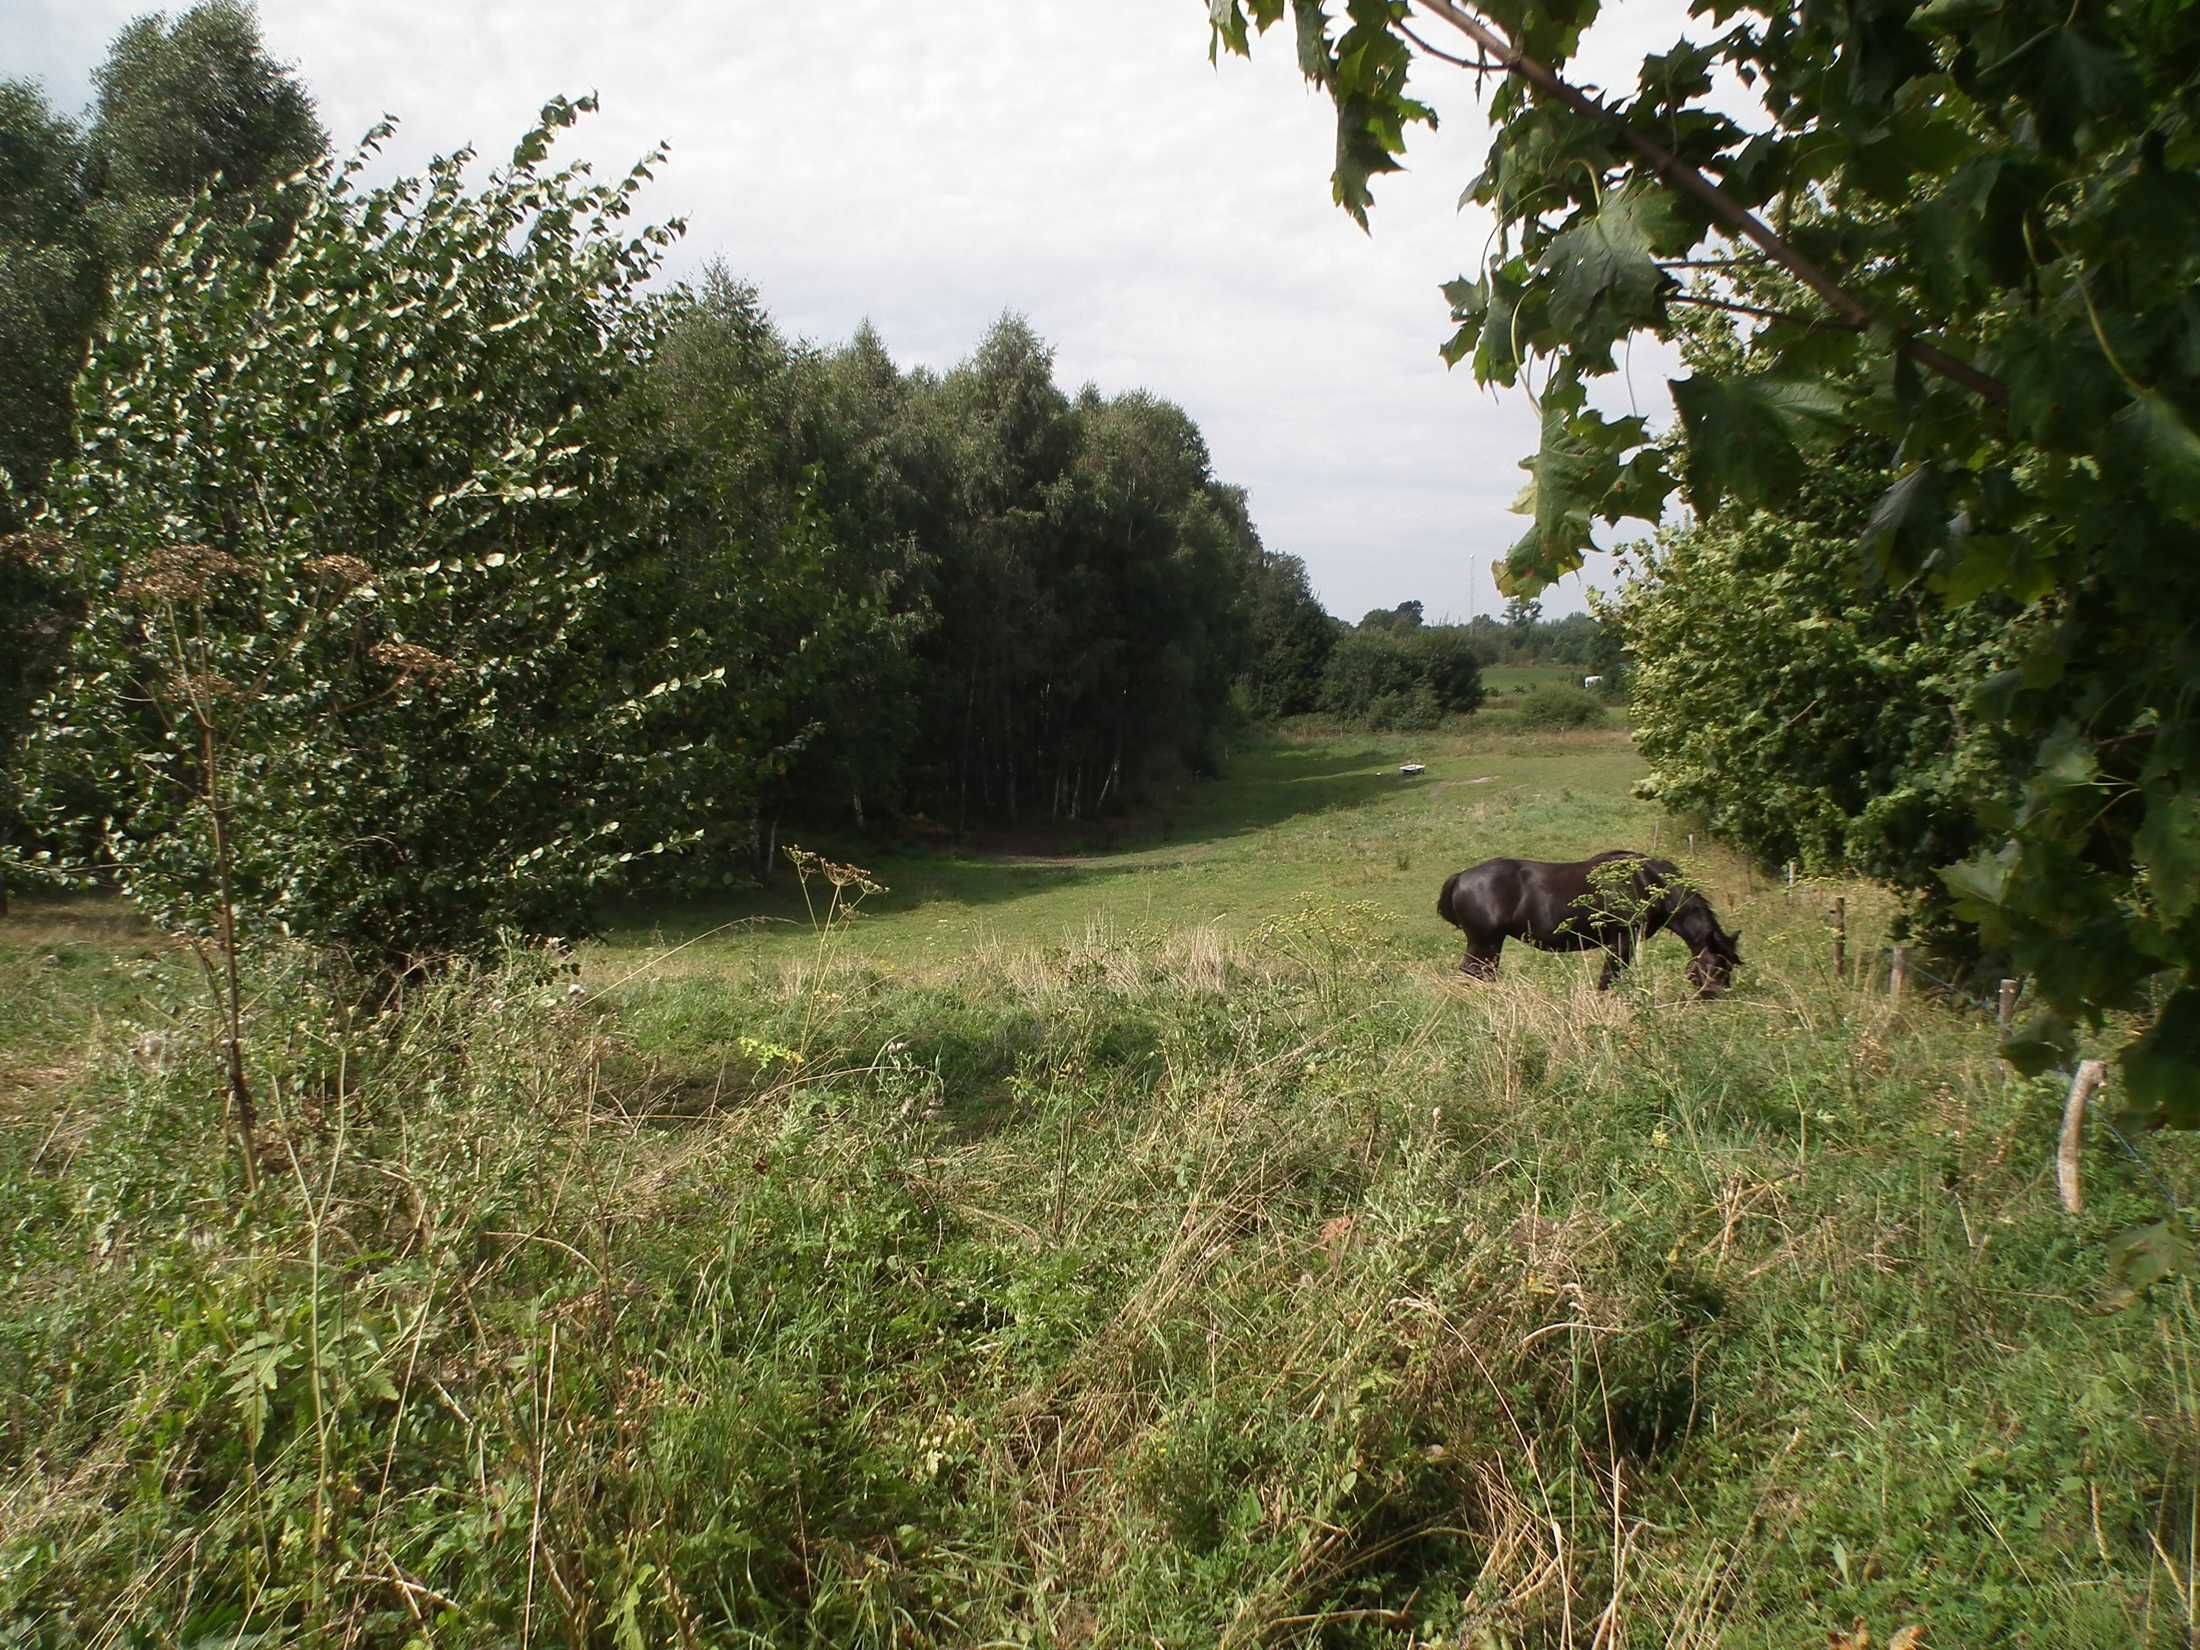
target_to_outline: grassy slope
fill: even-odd
[[[0,980],[80,978],[31,1017],[0,1017],[1,1070],[56,1024],[87,1056],[42,1117],[21,1087],[0,1145],[13,1289],[0,1342],[0,1622],[41,1645],[340,1630],[354,1642],[1808,1646],[1862,1618],[1879,1637],[1921,1623],[1934,1644],[2186,1644],[2193,1621],[2194,1300],[2179,1280],[2134,1313],[2091,1312],[2109,1236],[2161,1211],[2157,1183],[2097,1137],[2079,1221],[2053,1203],[2054,1092],[2010,1080],[1976,1019],[1833,981],[1814,895],[1789,901],[1710,852],[1695,861],[1745,940],[1745,988],[1718,1006],[1685,1003],[1670,941],[1621,993],[1594,994],[1582,959],[1523,958],[1495,988],[1464,985],[1431,904],[1442,874],[1488,852],[1569,853],[1650,836],[1620,743],[1513,746],[1490,738],[1419,743],[1429,782],[1383,776],[1402,745],[1271,750],[1176,816],[1171,840],[1082,867],[902,861],[869,919],[827,940],[772,930],[663,955],[632,933],[585,955],[586,1001],[524,964],[434,987],[397,1019],[344,1031],[294,970],[264,969],[254,1042],[263,1088],[285,1100],[271,1191],[242,1216],[206,1116],[210,1063],[129,1058],[88,1005],[188,991],[186,978],[41,968],[67,933],[0,926]],[[2148,1147],[2169,1182],[2188,1187],[2195,1154],[2179,1140]]]

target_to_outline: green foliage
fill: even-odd
[[[1373,609],[1363,616],[1357,627],[1364,631],[1386,630],[1404,633],[1420,630],[1424,623],[1424,604],[1418,600],[1406,600],[1389,609]]]
[[[310,95],[292,72],[265,54],[254,9],[240,0],[203,0],[172,21],[158,13],[140,17],[117,34],[94,77],[96,96],[87,139],[88,213],[109,270],[121,275],[153,257],[170,230],[218,175],[218,193],[239,200],[261,197],[280,179],[324,156],[329,144]]]
[[[1317,708],[1323,671],[1341,628],[1313,594],[1303,563],[1296,556],[1264,552],[1251,575],[1251,632],[1245,686],[1250,707],[1256,716],[1267,719],[1306,712]]]
[[[1512,707],[1518,725],[1537,730],[1570,730],[1603,726],[1610,718],[1602,701],[1594,694],[1580,688],[1561,684],[1545,684],[1534,687]]]
[[[465,152],[436,163],[426,177],[363,193],[325,165],[286,188],[297,232],[270,258],[253,217],[237,229],[195,216],[125,291],[82,384],[83,447],[57,479],[43,524],[67,545],[62,577],[86,614],[31,751],[49,812],[91,783],[109,811],[105,847],[123,887],[166,925],[204,935],[232,905],[256,928],[344,944],[377,961],[485,943],[506,923],[553,929],[578,922],[584,890],[688,821],[732,804],[746,758],[687,727],[678,706],[724,673],[705,646],[670,629],[685,593],[658,585],[664,513],[641,464],[620,464],[621,400],[641,338],[632,300],[670,234],[624,224],[646,165],[611,186],[541,166],[554,133],[589,105],[557,104],[478,194],[464,186]]]
[[[1479,656],[1465,633],[1454,627],[1402,629],[1380,626],[1346,631],[1336,639],[1323,670],[1319,708],[1349,724],[1374,730],[1434,728],[1446,715],[1471,713],[1483,700]]]
[[[2128,1075],[2164,1116],[2200,1123],[2200,1053],[2175,1029],[2200,1018],[2200,921],[2182,899],[2184,818],[2200,788],[2200,719],[2186,667],[2200,595],[2200,307],[2200,10],[2181,5],[2070,9],[2042,0],[1703,9],[1716,34],[1645,58],[1635,87],[1603,100],[1566,83],[1568,60],[1601,7],[1591,4],[1452,7],[1439,12],[1503,78],[1487,101],[1495,132],[1485,167],[1466,192],[1499,220],[1485,268],[1445,288],[1460,329],[1444,352],[1489,384],[1538,379],[1544,434],[1520,508],[1534,519],[1503,570],[1511,587],[1530,590],[1580,565],[1596,522],[1652,518],[1681,486],[1701,518],[1728,502],[1780,512],[1825,454],[1864,437],[1888,443],[1900,460],[1861,533],[1867,569],[1899,586],[1915,580],[1953,609],[2012,603],[2026,611],[2004,673],[1983,688],[1975,713],[2004,729],[2015,753],[1973,816],[1982,848],[1955,879],[1958,910],[2067,1016],[2157,1006],[2160,1028]],[[1745,360],[1697,373],[1675,391],[1682,426],[1670,460],[1637,419],[1606,420],[1587,406],[1587,387],[1638,329],[1674,338],[1691,307],[1739,305],[1762,323]],[[1341,199],[1363,214],[1370,134],[1388,162],[1426,108],[1396,78],[1346,77],[1314,1],[1297,9],[1302,66],[1338,103]],[[1237,52],[1283,15],[1282,0],[1216,0],[1214,41]],[[1760,109],[1738,120],[1713,86],[1715,65],[1752,87]],[[1352,5],[1349,15],[1404,42],[1405,8]]]
[[[1593,615],[1580,612],[1549,620],[1536,612],[1517,624],[1507,617],[1478,614],[1460,627],[1485,662],[1492,665],[1578,667],[1574,674],[1601,673],[1610,678],[1619,672],[1621,661],[1618,642]]]
[[[0,498],[0,532],[14,525],[22,497],[38,495],[48,468],[69,450],[72,384],[107,301],[107,288],[156,254],[171,227],[210,189],[214,212],[233,220],[257,200],[265,211],[269,185],[319,158],[328,146],[309,95],[291,73],[265,56],[251,7],[229,0],[206,0],[171,22],[159,15],[144,16],[121,31],[95,74],[96,101],[82,125],[52,112],[38,86],[25,81],[0,82],[0,468],[10,475],[18,499]]]
[[[767,873],[771,844],[767,821],[787,809],[830,821],[852,800],[895,795],[915,723],[913,638],[926,616],[911,592],[925,569],[924,557],[874,510],[875,471],[860,447],[870,415],[817,351],[784,340],[755,290],[715,262],[659,309],[642,388],[650,412],[632,443],[665,456],[674,547],[663,578],[682,633],[716,653],[743,692],[714,696],[699,708],[703,727],[718,726],[718,752],[773,752],[737,789],[748,807],[706,816],[700,851],[667,867],[678,880],[731,881]]]
[[[1644,793],[1703,820],[1717,835],[1772,865],[1793,861],[1811,872],[1851,870],[1888,881],[1916,900],[1923,925],[1961,947],[1939,870],[1976,849],[1979,814],[2001,794],[2013,751],[1999,727],[1970,707],[2022,642],[2006,603],[1981,602],[1954,612],[1918,585],[1858,587],[1846,565],[1887,473],[1868,443],[1812,469],[1777,513],[1728,504],[1702,521],[1665,531],[1615,598],[1599,603],[1600,614],[1635,660],[1633,718],[1636,741],[1653,768]]]
[[[1304,704],[1327,649],[1326,617],[1264,557],[1243,493],[1213,477],[1203,438],[1182,410],[1146,393],[1068,398],[1052,381],[1052,350],[1019,318],[1005,315],[953,373],[901,372],[869,329],[834,351],[783,338],[756,291],[719,265],[669,297],[642,296],[658,241],[610,233],[628,197],[544,174],[541,133],[476,203],[443,163],[420,190],[365,192],[309,163],[326,146],[307,94],[262,48],[250,7],[214,0],[175,19],[143,18],[116,38],[85,130],[53,115],[33,87],[0,87],[0,453],[27,493],[73,445],[68,396],[109,275],[146,264],[95,350],[81,449],[57,475],[40,534],[0,550],[0,741],[10,748],[0,822],[15,875],[108,856],[171,919],[205,930],[225,877],[254,919],[388,956],[488,941],[498,923],[578,927],[584,890],[678,840],[698,848],[654,879],[691,888],[764,874],[786,818],[829,827],[912,814],[969,822],[1088,817],[1219,763],[1262,589],[1275,704]],[[35,776],[44,837],[13,820],[17,733],[46,689],[57,689]]]
[[[252,11],[230,0],[208,0],[174,21],[144,17],[121,32],[95,76],[98,97],[84,124],[52,112],[38,86],[22,81],[0,82],[0,537],[19,527],[73,438],[72,386],[107,304],[109,285],[155,254],[168,230],[208,190],[201,207],[232,221],[257,200],[265,210],[268,184],[314,160],[327,147],[310,98],[292,75],[264,55]],[[29,706],[53,679],[63,640],[80,616],[34,548],[0,549],[0,863],[16,860],[5,876],[25,880],[20,854],[33,846],[21,816],[17,772]],[[48,840],[48,851],[73,844]]]
[[[1169,778],[1217,767],[1233,684],[1250,659],[1253,591],[1263,555],[1242,491],[1216,480],[1199,428],[1179,406],[1141,390],[1106,399],[1090,389],[1072,401],[1053,383],[1052,349],[1019,317],[1006,315],[991,328],[969,358],[943,377],[897,371],[870,335],[861,336],[830,364],[838,392],[859,415],[848,448],[856,466],[845,495],[867,532],[910,548],[917,571],[909,586],[925,620],[915,648],[914,726],[899,774],[903,804],[961,827],[981,820],[1085,819]]]
[[[69,385],[98,309],[103,274],[83,212],[84,143],[78,127],[50,110],[39,87],[23,81],[0,82],[0,468],[9,479],[0,493],[0,531],[18,524],[21,495],[36,488],[67,442]],[[12,616],[29,611],[12,602],[0,611]]]

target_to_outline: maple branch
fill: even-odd
[[[1712,258],[1675,258],[1654,260],[1659,268],[1667,270],[1686,269],[1705,269],[1720,270],[1738,268],[1759,269],[1765,267],[1764,261],[1756,258],[1716,257]]]
[[[1824,270],[1698,170],[1652,138],[1629,125],[1617,112],[1560,78],[1550,67],[1532,58],[1452,0],[1416,0],[1421,7],[1468,37],[1485,53],[1540,92],[1588,120],[1608,126],[1667,182],[1704,204],[1718,220],[1754,244],[1825,300],[1842,322],[1857,330],[1868,330],[1876,320],[1869,308]],[[1898,351],[1967,388],[1996,406],[2006,405],[2009,391],[2003,382],[1923,340],[1905,335],[1894,340]]]
[[[1704,307],[1764,320],[1784,323],[1811,330],[1831,329],[1849,331],[1861,331],[1859,324],[1836,318],[1832,320],[1737,302],[1703,294],[1681,292],[1667,295],[1665,302]]]
[[[1486,56],[1479,59],[1472,59],[1443,51],[1422,39],[1403,23],[1395,25],[1405,38],[1427,55],[1459,67],[1482,73],[1503,72],[1506,67],[1503,63]]]

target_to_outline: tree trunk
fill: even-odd
[[[769,886],[773,878],[778,852],[780,817],[776,808],[768,816],[760,803],[751,817],[750,838],[755,878],[760,885]]]
[[[972,758],[971,750],[975,709],[976,664],[972,662],[966,680],[966,703],[960,744],[958,766],[958,799],[957,830],[959,835],[967,830],[969,781]]]

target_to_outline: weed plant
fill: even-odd
[[[1580,687],[1561,684],[1542,684],[1531,688],[1517,703],[1514,710],[1517,726],[1534,730],[1577,730],[1602,726],[1610,719],[1606,706],[1596,695]]]

